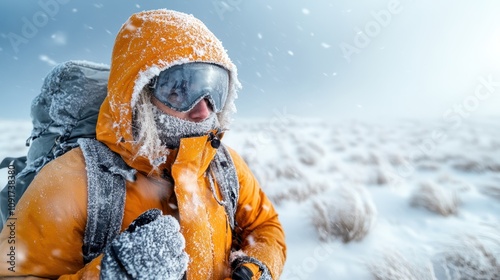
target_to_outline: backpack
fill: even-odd
[[[78,145],[77,140],[81,138],[90,138],[95,137],[95,129],[99,107],[107,93],[107,81],[109,74],[109,67],[93,63],[78,61],[70,61],[57,66],[46,76],[39,95],[31,103],[31,115],[33,127],[31,134],[25,144],[30,147],[27,156],[18,158],[6,158],[0,164],[0,168],[9,167],[9,173],[15,173],[16,177],[0,192],[0,214],[2,221],[2,226],[10,215],[20,198],[36,175],[47,163]]]
[[[88,198],[87,221],[82,248],[84,263],[88,263],[102,252],[105,248],[120,232],[124,210],[125,196],[125,180],[134,180],[136,171],[126,165],[121,156],[113,152],[105,145],[95,139],[95,130],[99,109],[107,93],[107,83],[109,75],[109,66],[85,61],[68,61],[56,66],[45,78],[40,94],[32,101],[31,114],[33,129],[26,143],[30,147],[27,156],[15,158],[5,158],[0,164],[0,168],[8,168],[8,184],[0,191],[0,216],[2,220],[0,231],[15,210],[15,206],[38,172],[49,162],[76,147],[80,147],[85,159],[88,182]],[[221,144],[209,168],[218,183],[223,200],[218,202],[224,206],[232,229],[235,227],[234,217],[238,200],[239,186],[235,168],[228,150]]]

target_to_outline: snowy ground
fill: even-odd
[[[444,256],[450,261],[457,258],[450,257],[456,249],[464,253],[463,264],[470,257],[472,274],[483,274],[486,279],[500,279],[500,275],[487,277],[488,270],[500,272],[500,118],[495,119],[448,124],[441,121],[396,121],[377,125],[359,121],[339,122],[309,121],[278,117],[270,120],[236,122],[225,140],[243,155],[260,180],[263,187],[276,204],[287,234],[288,258],[282,279],[373,279],[367,266],[376,264],[378,279],[411,279],[432,260],[436,277],[446,280],[440,259]],[[328,218],[335,223],[343,217],[357,222],[350,233],[355,237],[355,230],[361,235],[368,232],[362,240],[345,243],[338,239],[321,242],[313,221],[319,217],[313,206],[315,201],[326,201],[323,205],[331,205]],[[412,206],[411,202],[426,192],[432,192],[415,204],[422,206]],[[432,278],[432,273],[421,272],[428,275],[416,276],[412,279]],[[442,212],[445,216],[424,208],[436,204],[436,212]],[[375,263],[388,258],[390,263]],[[487,252],[482,252],[480,248],[483,243]],[[393,268],[392,276],[385,268]],[[470,275],[462,279],[473,279]],[[422,186],[430,186],[421,191]]]
[[[431,121],[402,120],[383,123],[354,121],[340,122],[276,117],[269,120],[238,120],[224,138],[225,142],[241,153],[259,179],[265,191],[275,203],[287,235],[288,257],[282,279],[500,279],[500,118],[461,121],[456,123],[445,123],[441,120]],[[24,144],[30,130],[30,122],[0,121],[0,157],[23,155],[26,151]],[[5,185],[5,177],[1,175],[0,183]]]

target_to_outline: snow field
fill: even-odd
[[[233,125],[234,129],[226,134],[225,142],[241,153],[259,180],[264,190],[276,205],[287,236],[288,257],[282,279],[498,279],[500,263],[500,159],[500,131],[497,119],[468,120],[457,126],[450,127],[439,120],[396,120],[389,122],[337,121],[309,120],[290,118],[277,125],[271,120],[239,120]]]

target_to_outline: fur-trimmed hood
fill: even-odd
[[[144,171],[151,169],[150,159],[137,157],[137,147],[133,144],[132,121],[134,107],[137,103],[143,88],[148,84],[150,80],[164,70],[175,65],[192,62],[205,62],[217,64],[227,69],[230,73],[230,81],[228,97],[222,111],[217,115],[221,131],[227,130],[231,120],[231,115],[236,111],[234,103],[241,85],[238,80],[236,67],[229,58],[222,44],[208,28],[199,20],[192,16],[180,12],[162,9],[142,12],[132,15],[121,28],[116,38],[112,56],[111,69],[108,86],[108,95],[101,108],[97,126],[97,139],[106,144],[114,151],[122,155],[129,165]]]

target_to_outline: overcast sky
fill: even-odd
[[[39,91],[44,76],[50,71],[54,64],[73,59],[109,63],[114,40],[118,30],[131,14],[143,10],[162,8],[172,9],[192,14],[203,21],[220,39],[238,68],[244,87],[237,102],[239,117],[270,117],[279,112],[289,114],[322,118],[439,117],[463,114],[461,116],[494,114],[500,110],[500,1],[496,0],[371,0],[355,1],[349,0],[325,1],[232,0],[138,1],[28,0],[1,0],[0,5],[0,89],[3,99],[0,103],[0,118],[25,119],[29,116],[30,102]]]

